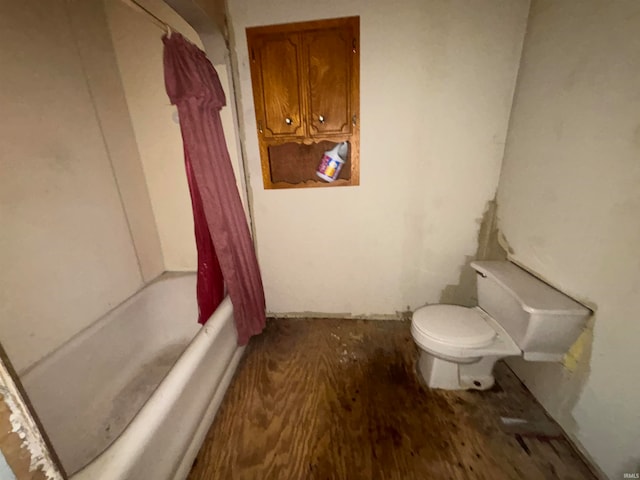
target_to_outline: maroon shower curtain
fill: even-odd
[[[250,336],[260,333],[265,325],[265,304],[263,286],[259,268],[226,145],[219,112],[227,102],[216,71],[203,52],[177,32],[164,37],[164,70],[166,90],[171,101],[178,109],[185,154],[185,162],[194,212],[195,231],[198,250],[198,302],[200,310],[199,322],[204,323],[223,298],[223,279],[233,304],[239,344],[246,344]]]
[[[204,325],[224,298],[224,281],[222,271],[215,250],[207,223],[203,203],[197,186],[188,152],[185,147],[184,152],[185,166],[191,199],[193,212],[198,263],[197,280],[197,301],[199,309],[198,322]]]

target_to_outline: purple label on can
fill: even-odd
[[[317,171],[322,174],[326,174],[327,167],[328,167],[332,159],[332,158],[324,154],[318,167]]]

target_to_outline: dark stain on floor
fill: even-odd
[[[500,417],[524,418],[533,423],[552,422],[536,401],[505,365],[500,363],[496,367],[496,384],[489,392],[428,390],[415,370],[418,353],[411,337],[408,322],[325,319],[317,320],[271,319],[264,333],[252,339],[189,477],[190,480],[219,479],[292,479],[399,480],[422,479],[591,479],[595,478],[563,435],[543,438],[505,431]]]

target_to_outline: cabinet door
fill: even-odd
[[[291,34],[275,34],[263,35],[250,39],[251,61],[255,64],[252,73],[255,77],[252,82],[255,88],[254,95],[258,128],[265,137],[304,136],[303,112],[300,74],[301,44],[299,33]]]
[[[251,27],[246,30],[263,179],[265,188],[297,188],[359,185],[359,16],[283,24]],[[349,142],[349,156],[339,178],[331,183],[322,182],[314,173],[325,149],[342,141]]]
[[[308,108],[308,121],[311,135],[342,134],[351,134],[352,116],[351,94],[352,90],[353,59],[355,47],[355,38],[349,26],[338,27],[308,32],[303,35],[303,42],[305,59],[305,65],[307,70]]]

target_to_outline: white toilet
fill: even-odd
[[[429,387],[451,390],[468,389],[488,390],[494,383],[493,368],[496,361],[507,356],[522,356],[527,361],[560,361],[581,332],[591,311],[585,307],[508,261],[478,261],[470,263],[478,274],[477,290],[479,307],[470,308],[451,305],[430,305],[417,309],[412,316],[412,335],[420,350],[419,371]]]

